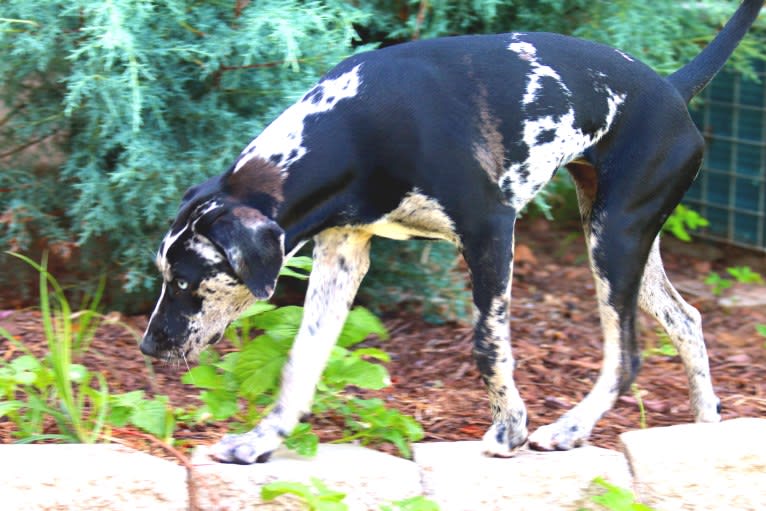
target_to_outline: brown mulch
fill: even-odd
[[[601,353],[601,336],[592,283],[580,236],[559,230],[546,222],[524,220],[519,230],[511,315],[514,352],[517,363],[515,379],[529,410],[530,430],[554,420],[587,394],[599,372]],[[386,342],[368,341],[389,351],[392,386],[375,394],[393,406],[419,419],[426,433],[426,440],[466,440],[479,438],[489,425],[489,403],[471,356],[471,327],[457,322],[436,326],[423,322],[415,312],[402,311],[384,319],[392,338]],[[766,339],[755,332],[755,324],[766,324],[766,306],[723,308],[711,294],[686,295],[702,313],[715,387],[723,405],[724,419],[746,416],[766,417]],[[155,362],[148,367],[137,349],[137,338],[147,322],[145,317],[124,318],[116,314],[111,318],[118,321],[101,327],[83,363],[104,373],[113,393],[141,389],[150,394],[168,394],[174,406],[198,405],[198,391],[179,382],[185,368]],[[685,374],[678,357],[651,355],[646,358],[637,382],[649,427],[691,422]],[[664,256],[667,271],[674,282],[700,282],[707,273],[744,262],[766,275],[766,259],[763,255],[718,248],[710,250],[699,244],[689,247],[668,241]],[[635,395],[626,395],[598,422],[590,442],[603,447],[617,447],[619,433],[640,427],[639,407]],[[40,355],[45,349],[37,311],[0,311],[0,324]],[[215,441],[225,430],[223,423],[192,427],[182,426],[175,434],[180,449]],[[313,423],[323,441],[341,437],[340,421],[333,417],[313,417]],[[660,343],[655,324],[644,317],[640,332],[646,348]],[[163,450],[124,430],[113,433],[123,441],[159,454]],[[12,442],[12,425],[0,419],[0,443]],[[7,361],[18,354],[8,342],[0,339],[0,355]],[[766,293],[766,287],[749,289],[759,291]]]

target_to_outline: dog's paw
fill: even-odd
[[[590,435],[590,429],[584,427],[575,420],[564,416],[555,423],[540,427],[530,435],[529,440],[530,447],[536,450],[548,451],[561,450],[569,450],[584,444],[587,439]]]
[[[482,450],[485,455],[496,457],[512,457],[521,448],[526,444],[528,431],[525,426],[513,432],[507,425],[500,423],[494,423],[484,435],[482,441]]]
[[[262,463],[268,461],[272,452],[282,443],[282,439],[276,432],[271,435],[262,433],[256,429],[250,432],[238,435],[225,435],[219,442],[212,446],[211,456],[218,461],[226,463],[245,464]]]
[[[692,405],[695,415],[695,421],[705,423],[715,423],[721,421],[721,415],[722,407],[720,399],[714,395],[713,397],[704,401],[693,402]]]

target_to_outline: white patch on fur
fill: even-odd
[[[342,100],[354,97],[359,93],[362,82],[360,73],[361,63],[349,71],[333,79],[326,79],[321,81],[298,101],[287,109],[278,117],[257,137],[243,150],[234,168],[235,173],[252,158],[257,157],[270,162],[273,155],[281,155],[281,161],[277,164],[284,170],[304,156],[309,151],[303,144],[303,131],[307,117],[332,110]],[[316,100],[320,94],[322,99]]]
[[[440,203],[435,199],[423,194],[417,188],[408,193],[397,207],[378,220],[362,228],[374,235],[397,240],[405,240],[414,237],[420,237],[440,239],[447,241],[459,246],[461,241],[455,231],[455,226],[453,221],[446,213]]]
[[[314,262],[306,295],[303,318],[288,360],[283,370],[281,388],[277,404],[272,412],[252,431],[241,435],[227,436],[213,448],[214,456],[219,460],[252,463],[260,456],[273,450],[281,443],[281,439],[292,431],[302,415],[309,412],[316,385],[345,322],[351,304],[358,288],[369,266],[369,250],[370,234],[362,229],[344,228],[327,229],[315,237]]]
[[[551,115],[524,121],[522,139],[529,149],[529,155],[525,161],[513,163],[497,182],[511,206],[518,210],[522,209],[540,190],[551,178],[556,169],[582,156],[584,150],[593,145],[607,133],[617,114],[619,106],[625,101],[625,95],[615,93],[606,86],[607,94],[608,113],[602,127],[592,136],[585,133],[575,125],[575,113],[572,107],[565,113],[557,116]],[[539,143],[538,138],[542,133],[553,130],[553,139],[549,142]]]
[[[552,78],[558,82],[568,95],[572,94],[562,81],[560,75],[551,67],[540,63],[537,57],[537,49],[529,42],[520,41],[517,34],[513,34],[514,42],[509,45],[508,49],[517,54],[523,60],[530,62],[531,70],[527,77],[526,89],[522,101],[522,105],[528,105],[534,102],[539,91],[542,87],[540,83],[541,78],[546,77]]]
[[[618,49],[615,49],[615,52],[625,59],[630,62],[634,62],[634,59],[622,51]]]
[[[193,237],[186,241],[185,248],[195,253],[212,265],[224,261],[224,257],[216,247],[206,238],[196,233]]]
[[[721,419],[717,409],[719,402],[713,388],[699,311],[686,302],[668,279],[663,267],[660,253],[658,236],[653,245],[646,264],[639,294],[639,306],[657,320],[667,333],[678,352],[684,366],[689,384],[690,402],[697,422],[717,422]]]
[[[174,234],[172,230],[164,237],[157,255],[156,264],[163,276],[165,282],[172,280],[172,276],[169,262],[167,256],[170,249],[175,243],[190,227],[193,229],[199,219],[205,214],[221,206],[220,202],[216,200],[212,200],[198,206],[196,211],[190,216],[196,218],[192,224],[188,222]]]
[[[147,324],[147,327],[144,332],[143,338],[146,338],[149,328],[153,323],[161,305],[165,297],[167,289],[167,281],[163,280],[160,297],[157,301],[154,309]]]

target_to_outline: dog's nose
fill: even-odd
[[[154,340],[151,334],[147,333],[144,337],[139,347],[142,354],[149,356],[155,357],[157,353],[157,345]]]

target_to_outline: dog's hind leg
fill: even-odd
[[[251,431],[240,435],[228,435],[213,447],[213,456],[221,461],[244,464],[266,461],[270,453],[280,445],[285,437],[290,434],[302,416],[309,413],[315,389],[331,352],[341,331],[357,290],[369,267],[370,234],[359,230],[337,228],[324,231],[315,237],[313,268],[310,276],[302,321],[287,362],[283,369],[280,393],[277,403],[272,412]]]
[[[659,237],[653,245],[645,268],[639,295],[639,306],[656,319],[667,333],[682,360],[688,380],[691,406],[696,422],[720,422],[720,402],[713,390],[707,353],[704,341],[700,313],[683,299],[667,277],[662,264],[659,246]]]
[[[602,369],[594,387],[584,399],[554,423],[540,428],[530,435],[530,446],[543,450],[568,449],[581,445],[589,436],[598,419],[613,406],[619,394],[628,391],[640,367],[641,358],[636,336],[636,316],[643,271],[653,243],[664,220],[678,202],[695,175],[701,161],[703,141],[689,120],[690,129],[683,137],[679,132],[671,145],[649,126],[631,126],[628,131],[647,134],[644,140],[623,139],[612,142],[596,160],[603,164],[598,175],[604,179],[596,184],[593,200],[584,219],[588,249],[595,282],[604,340]],[[636,151],[636,141],[641,148],[656,147],[663,149],[656,154],[644,152],[641,159]],[[622,162],[628,155],[634,167],[629,169],[615,167],[615,162]]]
[[[493,424],[483,437],[483,449],[486,454],[497,456],[510,456],[527,440],[527,416],[526,409],[513,380],[514,363],[511,350],[509,316],[513,255],[513,231],[516,213],[509,209],[497,214],[489,215],[481,227],[470,229],[471,235],[464,238],[463,253],[471,273],[474,301],[477,313],[474,336],[474,356],[482,378],[488,389]]]

